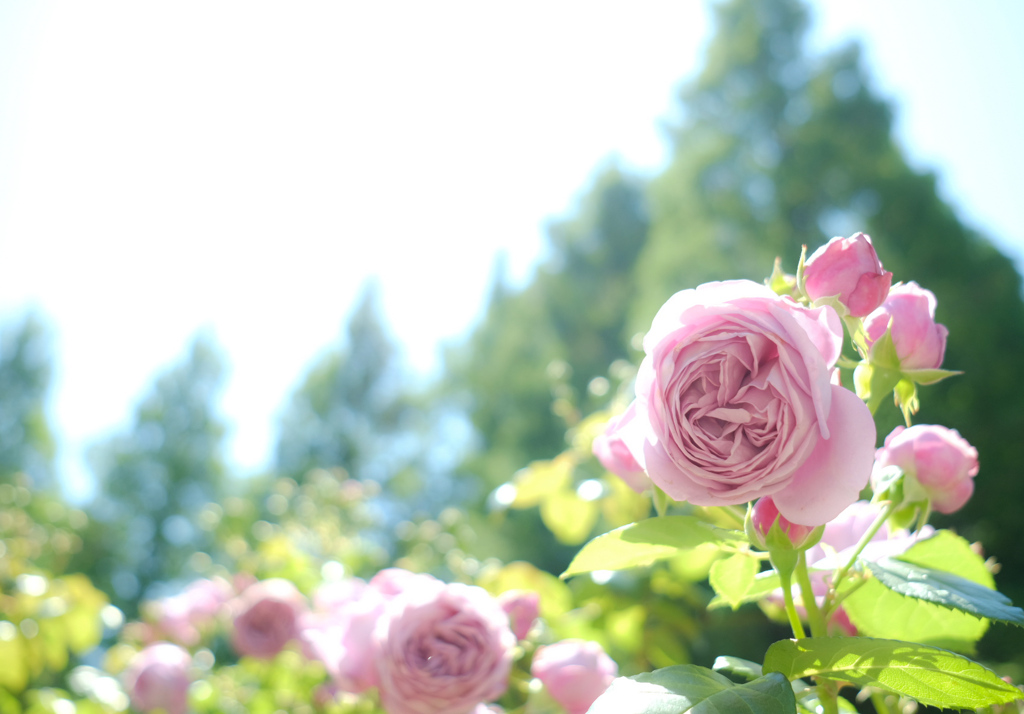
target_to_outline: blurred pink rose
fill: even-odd
[[[771,495],[780,512],[792,523],[815,526],[829,521],[855,500],[870,477],[876,430],[869,410],[852,392],[830,383],[831,370],[839,356],[843,338],[841,322],[832,307],[808,309],[750,280],[708,283],[673,295],[658,312],[643,342],[646,355],[636,378],[636,420],[645,438],[639,446],[626,442],[653,482],[673,498],[705,506],[734,505]]]
[[[891,320],[891,333],[895,349],[902,370],[939,368],[943,361],[948,332],[946,326],[935,323],[936,299],[933,293],[912,282],[893,287],[883,304],[866,318],[864,323],[870,347],[883,336]]]
[[[769,495],[758,500],[752,508],[751,521],[755,532],[760,538],[759,547],[765,547],[765,539],[773,525],[777,521],[781,530],[786,534],[794,547],[798,548],[803,545],[814,531],[816,527],[795,524],[791,523],[780,514],[776,505]]]
[[[132,706],[139,711],[146,712],[158,709],[164,710],[169,714],[186,714],[190,682],[189,671],[191,659],[187,651],[176,645],[164,641],[150,645],[135,655],[130,662],[124,676],[125,687],[129,694]]]
[[[864,317],[880,306],[890,290],[892,274],[884,270],[868,236],[863,233],[857,233],[848,238],[836,237],[817,249],[806,262],[804,271],[805,291],[810,300],[836,296],[854,317]]]
[[[518,640],[525,639],[538,615],[539,607],[539,594],[533,591],[519,590],[510,590],[499,595],[497,599],[503,610],[508,614],[513,632]]]
[[[900,467],[910,481],[904,481],[904,496],[911,502],[928,498],[935,510],[947,514],[957,511],[966,504],[974,490],[974,477],[979,471],[978,452],[956,430],[937,425],[916,425],[909,428],[898,427],[886,437],[884,446],[876,453],[876,474],[886,467],[893,465]]]
[[[199,642],[201,634],[200,630],[214,621],[233,594],[231,584],[221,578],[197,580],[191,583],[179,594],[156,602],[158,617],[158,625],[161,631],[175,641],[188,646],[194,646]]]
[[[551,696],[570,714],[584,714],[598,697],[608,688],[618,673],[617,664],[606,654],[597,642],[570,639],[537,648],[532,662],[531,673],[541,681]]]
[[[251,584],[234,602],[231,607],[236,613],[234,620],[233,646],[238,654],[266,659],[274,658],[291,640],[297,638],[299,631],[299,619],[306,609],[305,599],[290,581],[282,579],[270,579]]]
[[[304,617],[301,624],[300,638],[307,656],[322,661],[338,688],[353,693],[361,693],[379,684],[374,653],[373,632],[388,603],[407,589],[432,588],[441,585],[440,581],[428,575],[416,574],[396,567],[380,571],[368,584],[354,578],[319,590],[313,596],[318,610]]]
[[[477,586],[438,583],[433,586],[425,586],[405,591],[389,603],[374,632],[381,701],[388,714],[465,714],[503,694],[507,688],[516,638],[509,628],[508,617],[494,598]]]
[[[636,406],[634,401],[624,413],[609,420],[604,432],[594,439],[592,446],[593,453],[607,470],[618,476],[631,488],[639,494],[650,487],[650,481],[643,469],[634,457],[626,443],[630,431],[635,429]],[[633,440],[642,439],[642,434],[637,431]]]

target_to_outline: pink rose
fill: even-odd
[[[633,456],[626,443],[627,438],[626,434],[636,426],[636,407],[634,401],[623,414],[610,419],[604,432],[594,439],[592,446],[593,453],[607,470],[617,475],[638,494],[650,487],[650,481],[643,469]]]
[[[741,504],[770,494],[785,519],[795,524],[817,526],[830,520],[856,499],[870,476],[876,431],[870,411],[853,393],[830,382],[831,370],[839,356],[843,337],[840,319],[831,307],[808,309],[750,280],[706,284],[676,294],[659,310],[644,340],[645,356],[636,380],[636,418],[643,441],[626,444],[653,482],[673,498],[705,506]]]
[[[306,608],[305,599],[290,581],[282,579],[268,579],[250,586],[234,601],[232,609],[237,613],[234,619],[233,647],[241,655],[269,659],[278,654],[290,640],[297,638],[299,631],[299,620]]]
[[[618,673],[617,665],[596,642],[569,639],[537,648],[532,663],[530,672],[542,682],[551,696],[570,714],[584,714],[598,697],[608,688]]]
[[[132,706],[139,711],[147,712],[158,709],[164,710],[169,714],[185,714],[188,700],[188,691],[190,684],[189,669],[191,665],[191,659],[187,651],[176,645],[165,642],[160,642],[148,646],[133,657],[129,664],[124,676],[125,689],[129,692]]]
[[[812,301],[828,297],[838,297],[840,303],[847,308],[852,316],[864,317],[880,306],[890,291],[892,273],[884,270],[868,236],[863,233],[857,233],[849,238],[836,237],[817,249],[806,262],[804,272],[804,291]]]
[[[433,587],[426,586],[406,591],[389,603],[374,632],[374,641],[381,701],[388,714],[465,714],[474,710],[481,703],[497,699],[507,688],[516,638],[509,628],[508,617],[494,598],[481,588],[462,584],[445,584],[438,582]]]
[[[876,454],[876,474],[886,467],[894,465],[900,467],[906,475],[904,494],[907,501],[929,500],[935,510],[947,514],[955,512],[964,506],[974,491],[974,478],[979,469],[977,450],[955,430],[936,425],[916,425],[909,428],[897,427],[886,437],[884,445]]]
[[[894,287],[882,305],[865,319],[864,323],[870,347],[883,336],[891,320],[891,333],[900,368],[904,370],[939,368],[943,360],[948,332],[946,326],[935,323],[936,299],[933,293],[920,287],[914,281]]]
[[[176,595],[156,602],[158,613],[158,624],[161,631],[177,642],[190,646],[198,645],[201,635],[200,630],[213,622],[232,595],[231,585],[222,578],[196,580],[189,584],[184,591]]]
[[[440,587],[441,582],[429,575],[417,574],[398,568],[390,568],[381,571],[367,584],[355,579],[319,589],[313,598],[319,610],[302,619],[300,637],[307,656],[322,661],[338,688],[353,693],[361,693],[379,684],[374,652],[374,630],[388,603],[408,589]]]
[[[776,505],[770,495],[757,500],[752,509],[751,520],[755,535],[760,537],[759,547],[765,547],[765,539],[773,525],[777,522],[780,528],[787,536],[795,548],[800,548],[814,531],[814,527],[791,523],[780,514]]]
[[[500,606],[508,614],[513,632],[518,640],[525,639],[538,615],[539,607],[539,594],[533,591],[519,590],[510,590],[499,595],[497,599]]]

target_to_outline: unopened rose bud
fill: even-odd
[[[517,640],[525,639],[538,615],[539,605],[539,594],[533,591],[519,590],[512,590],[501,594],[497,599],[503,610],[508,614],[512,631],[516,636]]]
[[[570,714],[584,714],[601,694],[608,688],[618,672],[617,665],[596,642],[570,639],[538,648],[532,662],[531,673],[542,682],[550,695]]]
[[[751,512],[750,523],[748,534],[757,546],[766,549],[777,544],[769,542],[769,535],[773,525],[777,523],[779,529],[788,539],[793,548],[798,549],[807,546],[817,527],[792,523],[781,515],[772,497],[763,497],[755,503]]]
[[[939,368],[943,360],[948,332],[946,326],[934,322],[937,302],[934,294],[913,282],[893,287],[882,305],[865,319],[864,323],[870,349],[884,334],[891,321],[891,336],[901,370],[930,369]]]
[[[649,478],[632,453],[627,445],[629,431],[634,428],[634,422],[636,415],[636,406],[634,401],[624,413],[610,420],[604,432],[594,439],[592,446],[593,453],[607,470],[617,475],[636,492],[641,493],[652,486]]]
[[[935,510],[941,513],[952,513],[963,507],[974,491],[973,478],[979,471],[978,452],[956,430],[937,425],[916,425],[909,428],[898,427],[887,436],[883,447],[877,450],[873,480],[888,466],[898,466],[905,473],[904,492],[907,501],[928,499]]]
[[[880,306],[888,294],[891,286],[892,274],[884,270],[868,236],[863,233],[857,233],[848,238],[835,237],[815,251],[806,262],[804,270],[804,291],[812,301],[835,296],[853,317],[864,317]]]

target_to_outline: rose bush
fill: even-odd
[[[770,495],[787,521],[803,525],[821,525],[854,501],[870,477],[876,431],[871,413],[855,394],[830,382],[830,373],[839,356],[843,338],[841,322],[831,307],[808,309],[750,280],[710,283],[675,294],[658,312],[643,342],[646,355],[636,378],[636,418],[616,432],[653,482],[674,499],[704,506],[735,505]]]
[[[898,427],[886,437],[884,446],[877,451],[873,482],[887,466],[898,466],[905,473],[904,490],[905,500],[909,502],[928,500],[936,511],[949,514],[963,507],[974,492],[974,478],[979,469],[977,450],[961,437],[958,431],[937,425],[916,425],[909,428]]]
[[[373,652],[375,656],[382,703],[389,714],[463,714],[500,696],[507,689],[516,639],[509,626],[508,616],[494,598],[480,587],[423,580],[394,598],[378,621],[373,634]]]

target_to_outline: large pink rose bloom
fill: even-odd
[[[543,683],[551,696],[570,714],[585,714],[592,704],[610,685],[618,673],[618,666],[604,651],[598,643],[571,639],[538,648],[532,661],[531,673]]]
[[[848,238],[836,237],[816,250],[806,262],[804,273],[804,289],[811,300],[828,297],[837,297],[840,303],[855,317],[864,317],[881,305],[890,290],[892,273],[884,270],[871,242],[870,237],[863,233],[858,233]]]
[[[978,451],[955,430],[937,425],[915,425],[909,428],[899,426],[887,436],[883,447],[876,454],[876,475],[886,467],[892,465],[900,467],[909,479],[904,486],[905,497],[910,501],[929,499],[933,508],[941,513],[953,513],[964,506],[974,492],[974,478],[979,470]]]
[[[273,658],[293,639],[298,637],[300,616],[306,611],[305,599],[290,581],[282,579],[268,579],[249,586],[232,604],[232,608],[237,613],[234,619],[233,647],[239,654],[265,659]]]
[[[509,627],[509,619],[496,600],[481,588],[460,584],[438,584],[434,586],[425,585],[404,592],[389,603],[374,632],[381,701],[388,714],[465,714],[473,711],[481,703],[498,698],[507,688],[516,639]]]
[[[124,676],[125,687],[129,693],[132,705],[135,709],[144,712],[160,709],[170,714],[185,714],[187,709],[188,691],[190,684],[189,670],[191,659],[187,651],[176,645],[165,642],[159,642],[148,646],[132,658]]]
[[[841,321],[830,307],[807,309],[750,280],[708,283],[673,295],[657,314],[643,342],[646,355],[637,374],[635,409],[642,441],[627,444],[652,481],[673,498],[704,506],[734,505],[771,495],[781,515],[794,524],[815,526],[829,521],[855,500],[871,474],[876,430],[869,410],[852,392],[830,382],[830,372],[839,356],[843,340]]]
[[[915,281],[893,287],[883,304],[866,318],[864,324],[870,348],[883,336],[891,321],[891,335],[901,368],[905,370],[939,368],[943,361],[948,333],[946,326],[934,322],[937,303],[935,295],[931,291],[921,288]]]

